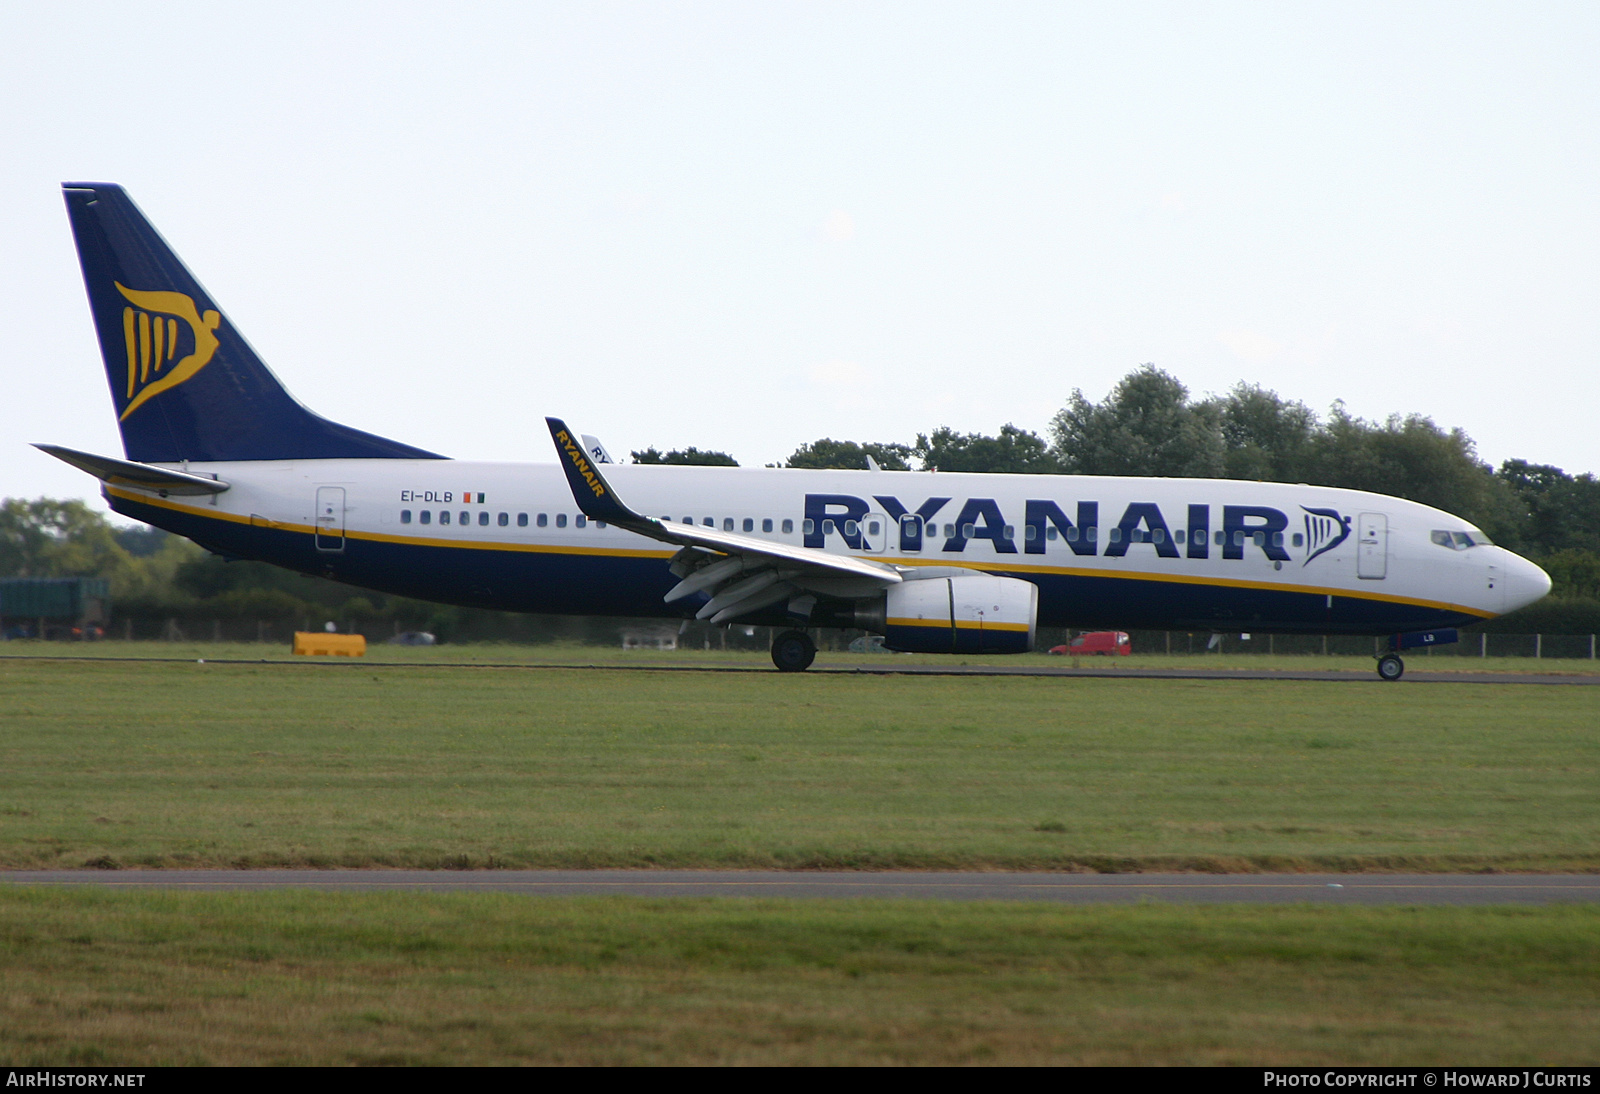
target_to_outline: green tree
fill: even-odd
[[[870,455],[884,470],[910,470],[908,460],[912,453],[910,446],[893,443],[861,443],[824,438],[815,442],[801,445],[785,462],[786,467],[820,469],[864,469],[868,467],[866,459]]]
[[[1496,476],[1515,495],[1525,522],[1524,540],[1527,547],[1536,556],[1570,549],[1600,553],[1600,483],[1592,473],[1569,477],[1562,469],[1547,465],[1535,465],[1519,459],[1505,461]]]
[[[918,459],[924,469],[951,472],[1036,474],[1057,472],[1059,468],[1045,441],[1032,432],[1020,429],[1009,423],[1002,427],[998,438],[980,434],[961,434],[942,426],[930,435],[919,434],[911,451]]]
[[[1225,396],[1210,401],[1218,423],[1224,447],[1224,477],[1290,482],[1307,481],[1313,465],[1313,443],[1320,426],[1317,414],[1301,402],[1285,400],[1273,391],[1240,382]]]
[[[0,506],[0,575],[22,577],[125,576],[133,567],[133,557],[118,543],[113,530],[103,515],[94,511],[80,500],[33,499],[6,499]]]
[[[715,451],[702,451],[693,446],[682,450],[672,450],[664,454],[652,446],[644,450],[630,452],[633,462],[637,464],[739,466],[736,460],[726,453]]]
[[[1390,495],[1426,504],[1472,521],[1506,546],[1520,546],[1523,522],[1511,489],[1477,459],[1474,441],[1460,428],[1445,431],[1424,415],[1392,415],[1381,425],[1350,415],[1341,404],[1335,404],[1325,426],[1314,438],[1312,464],[1305,481]]]
[[[1553,596],[1565,598],[1585,598],[1600,601],[1600,554],[1586,550],[1567,548],[1539,559],[1540,565],[1551,575]]]
[[[1080,390],[1075,390],[1067,405],[1055,415],[1050,426],[1054,454],[1062,469],[1071,473],[1098,475],[1217,477],[1226,471],[1226,456],[1217,407],[1212,403],[1190,403],[1187,388],[1172,375],[1147,363],[1125,376],[1101,404],[1090,403]]]

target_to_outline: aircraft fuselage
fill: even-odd
[[[1220,480],[605,465],[606,476],[642,513],[902,567],[950,567],[1022,579],[1039,587],[1039,625],[1389,635],[1480,621],[1536,599],[1549,588],[1543,572],[1448,513],[1392,497],[1316,486]],[[230,489],[208,498],[162,497],[154,490],[110,486],[106,495],[117,512],[173,530],[227,556],[256,559],[363,587],[441,602],[509,611],[679,617],[693,614],[704,597],[668,605],[661,598],[677,581],[667,567],[671,547],[583,517],[558,465],[359,458],[190,464],[186,471],[226,481]],[[780,607],[751,622],[785,622]]]

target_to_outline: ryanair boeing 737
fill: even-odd
[[[1495,617],[1538,600],[1551,588],[1547,574],[1450,513],[1383,495],[1305,485],[1220,480],[616,465],[598,442],[548,418],[558,462],[530,465],[459,461],[326,420],[295,402],[118,185],[69,182],[64,192],[124,447],[124,460],[48,445],[37,446],[98,478],[114,511],[174,532],[226,557],[253,559],[383,592],[460,605],[525,612],[667,617],[780,627],[771,655],[779,670],[804,671],[816,652],[804,628],[854,626],[881,634],[890,650],[935,653],[1015,653],[1032,649],[1038,625],[1389,636],[1379,676],[1399,679],[1402,649],[1456,640],[1454,627]]]

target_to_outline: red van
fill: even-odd
[[[1067,655],[1080,655],[1087,654],[1117,656],[1131,654],[1131,644],[1129,636],[1126,632],[1103,631],[1085,633],[1073,638],[1068,645],[1059,645],[1049,650],[1050,654]]]

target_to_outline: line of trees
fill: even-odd
[[[1489,625],[1501,632],[1590,633],[1600,632],[1600,480],[1519,459],[1492,468],[1478,458],[1473,440],[1461,429],[1444,430],[1423,415],[1393,416],[1379,423],[1360,419],[1336,403],[1326,416],[1259,386],[1240,384],[1223,396],[1195,399],[1175,377],[1149,364],[1132,371],[1098,404],[1076,391],[1050,423],[1047,438],[1007,423],[995,436],[937,428],[908,443],[843,441],[825,438],[799,447],[782,466],[861,469],[870,457],[886,470],[1207,477],[1299,482],[1368,490],[1422,502],[1467,518],[1500,543],[1539,562],[1552,575],[1554,597]],[[250,627],[320,626],[326,621],[368,633],[425,629],[450,639],[586,638],[615,629],[613,624],[461,609],[368,592],[254,562],[228,562],[159,529],[114,526],[80,501],[8,499],[0,503],[0,576],[104,576],[111,580],[114,612],[145,636],[226,625],[231,636],[248,637]],[[736,465],[728,454],[690,448],[663,453],[653,447],[630,455],[639,463]]]

